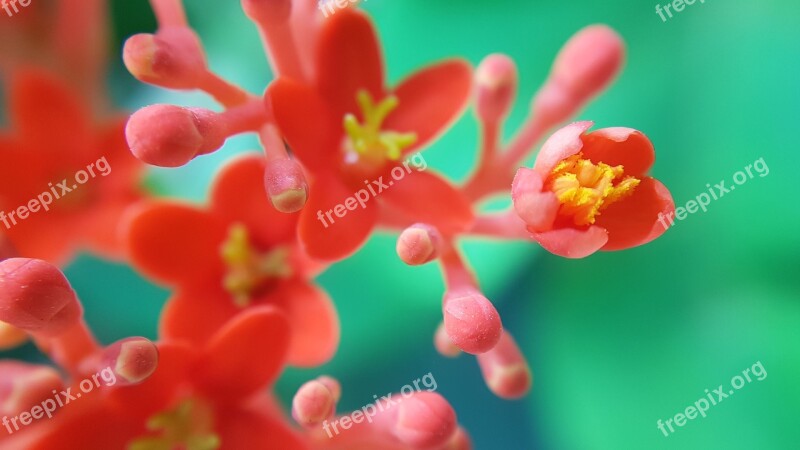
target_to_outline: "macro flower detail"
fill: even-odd
[[[252,154],[227,165],[219,174],[211,190],[211,205],[206,209],[171,201],[145,202],[130,213],[125,226],[130,258],[134,266],[157,281],[176,288],[166,307],[161,324],[161,331],[166,338],[185,339],[198,344],[202,343],[229,320],[251,307],[270,304],[283,309],[290,319],[293,338],[289,354],[289,363],[295,365],[317,365],[329,359],[338,345],[339,331],[338,319],[333,305],[326,293],[310,281],[321,267],[300,253],[296,244],[295,231],[298,214],[284,214],[272,209],[263,188],[264,159]]]
[[[326,227],[318,220],[317,211],[327,211],[370,182],[387,176],[402,158],[426,146],[459,117],[468,100],[471,86],[471,69],[467,63],[457,60],[444,61],[415,73],[391,90],[385,86],[382,58],[376,34],[370,21],[360,11],[346,10],[327,20],[320,31],[321,40],[315,56],[314,83],[307,83],[288,77],[277,78],[267,90],[266,100],[278,126],[295,155],[311,173],[309,202],[300,215],[299,234],[306,251],[313,257],[331,260],[340,259],[354,252],[367,238],[386,210],[406,218],[407,225],[417,222],[431,223],[447,233],[464,229],[472,219],[471,205],[450,183],[435,175],[423,172],[411,172],[400,182],[380,193],[377,201],[351,211],[334,227]]]
[[[674,211],[674,203],[669,192],[658,180],[646,175],[655,159],[652,143],[640,131],[624,128],[607,128],[587,133],[593,122],[578,122],[567,126],[553,134],[543,146],[532,169],[523,168],[518,171],[513,184],[512,193],[515,211],[525,223],[533,238],[549,251],[558,255],[573,258],[581,258],[600,250],[619,250],[644,244],[660,236],[665,230],[657,224],[659,214],[667,214]]]

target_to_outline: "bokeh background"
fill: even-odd
[[[380,29],[391,82],[436,59],[459,55],[476,64],[486,55],[498,51],[513,56],[520,68],[519,97],[506,129],[509,136],[526,115],[529,100],[545,77],[556,51],[578,28],[604,22],[619,31],[628,44],[628,63],[617,83],[580,115],[600,126],[627,126],[643,130],[657,146],[655,173],[671,190],[679,207],[722,179],[730,185],[734,173],[762,157],[770,170],[682,221],[651,245],[619,253],[604,253],[576,261],[551,256],[533,244],[468,241],[464,245],[488,297],[497,303],[505,325],[517,338],[535,373],[534,389],[524,400],[509,402],[495,398],[485,387],[473,357],[446,360],[433,350],[432,334],[441,317],[442,282],[437,267],[409,268],[396,259],[393,236],[376,236],[354,257],[331,268],[319,279],[337,303],[343,330],[341,348],[332,363],[314,370],[288,370],[277,386],[286,401],[303,381],[323,373],[335,375],[343,384],[342,410],[358,408],[430,372],[480,449],[797,449],[800,441],[800,263],[800,206],[796,178],[800,157],[795,145],[800,103],[800,3],[795,0],[697,2],[665,23],[655,13],[656,1],[536,0],[369,0],[365,5]],[[67,268],[67,274],[85,304],[87,320],[105,343],[135,334],[155,338],[157,314],[169,293],[145,281],[129,268],[83,255]],[[235,1],[188,0],[189,19],[203,37],[213,69],[250,90],[260,93],[272,78],[256,32]],[[156,102],[215,107],[201,94],[172,93],[142,85],[127,74],[117,54],[126,35],[154,30],[155,22],[145,0],[114,0],[115,54],[110,80],[116,103],[131,110]],[[259,148],[253,136],[230,139],[224,150],[176,170],[153,170],[146,183],[154,193],[203,202],[208,183],[222,162],[235,154]],[[470,110],[451,132],[424,153],[429,166],[459,181],[467,175],[476,158],[477,128]],[[671,417],[760,360],[768,374],[665,438],[655,421]],[[30,346],[2,356],[38,359]]]

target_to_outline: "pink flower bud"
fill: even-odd
[[[190,29],[186,27],[167,27],[161,29],[155,34],[137,34],[129,38],[124,45],[123,54],[123,60],[130,73],[140,81],[167,88],[178,89],[192,89],[198,87],[207,73],[207,61],[201,44],[196,34]]]
[[[113,372],[115,384],[121,386],[138,384],[148,379],[155,371],[158,365],[159,357],[158,349],[154,343],[144,337],[130,337],[116,342],[107,347],[95,358],[90,358],[91,360],[85,368],[87,372],[104,370]]]
[[[242,0],[242,6],[247,16],[260,24],[265,25],[273,24],[287,21],[291,15],[292,9],[292,0]]]
[[[82,310],[76,295],[60,270],[51,264],[41,260],[22,258],[12,258],[0,262],[0,320],[33,334],[49,337],[56,336],[78,323],[82,315]]]
[[[458,357],[461,353],[461,349],[454,344],[448,335],[444,323],[441,323],[437,328],[434,338],[434,345],[438,352],[444,356],[449,357]]]
[[[333,415],[341,393],[339,384],[333,379],[329,377],[321,377],[316,380],[309,381],[300,388],[294,397],[292,405],[292,415],[298,424],[308,427],[314,426],[319,424]]]
[[[226,126],[213,111],[197,108],[186,108],[170,105],[159,104],[146,107],[133,114],[127,124],[126,131],[127,142],[135,156],[144,162],[152,165],[164,167],[178,167],[186,164],[196,156],[214,151],[222,146],[226,138]]]
[[[508,113],[513,103],[516,93],[518,82],[517,70],[514,61],[506,55],[494,54],[485,58],[478,67],[475,74],[476,96],[476,110],[479,118],[485,122],[492,123],[502,120]]]
[[[530,390],[532,383],[532,374],[526,361],[515,342],[508,332],[504,332],[498,344],[491,350],[477,357],[484,378],[490,390],[498,396],[507,399],[516,399],[522,397]]]
[[[308,185],[303,171],[299,164],[293,159],[286,158],[284,159],[274,159],[267,162],[264,179],[266,191],[271,202],[276,210],[285,213],[293,213],[301,210],[305,205],[308,195]]]
[[[396,413],[396,421],[393,428],[393,435],[403,443],[412,448],[439,448],[448,442],[456,431],[457,427],[456,415],[450,404],[438,393],[422,391],[416,393],[412,396],[404,399],[395,411],[388,411]]]
[[[396,249],[398,255],[403,262],[412,266],[425,264],[437,258],[441,251],[442,237],[435,227],[425,224],[419,224],[415,224],[403,231],[400,235],[397,242]]]
[[[0,400],[0,416],[16,416],[44,400],[53,396],[52,391],[62,389],[64,385],[57,371],[49,366],[42,366],[8,360],[0,362]]]
[[[609,85],[619,71],[624,61],[624,44],[619,35],[609,27],[602,25],[595,25],[584,28],[572,37],[560,51],[555,61],[549,78],[534,100],[533,109],[536,116],[551,126],[564,121],[573,115],[598,93]]]
[[[478,291],[470,289],[463,289],[455,291],[448,291],[445,295],[443,304],[444,322],[447,333],[454,344],[465,352],[472,354],[479,354],[491,350],[498,342],[502,333],[502,325],[499,315],[491,302]]]

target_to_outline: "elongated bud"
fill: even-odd
[[[516,93],[518,82],[517,68],[513,60],[506,55],[498,54],[492,54],[485,58],[478,67],[475,74],[475,80],[476,112],[481,121],[492,123],[502,120],[508,113],[513,103]]]
[[[422,391],[404,399],[400,405],[386,411],[378,418],[382,421],[393,420],[390,430],[393,435],[404,444],[412,448],[438,448],[446,444],[452,437],[457,429],[457,421],[455,412],[449,403],[439,393]]]
[[[155,371],[158,365],[159,353],[156,344],[143,337],[129,337],[116,342],[103,349],[97,357],[90,358],[83,366],[86,372],[97,372],[104,376],[103,380],[109,385],[115,385],[122,386],[139,384],[149,378]]]
[[[248,17],[263,26],[272,25],[288,21],[292,11],[292,0],[242,0],[242,7]]]
[[[25,411],[30,410],[33,405],[40,404],[46,399],[53,397],[53,390],[61,390],[64,386],[63,382],[56,370],[48,366],[36,365],[8,360],[0,361],[0,416],[16,416]],[[55,401],[52,408],[55,409]]]
[[[531,387],[533,379],[529,366],[514,340],[508,332],[504,332],[498,344],[490,351],[477,356],[478,361],[484,378],[489,389],[498,396],[505,399],[517,399],[527,394]]]
[[[441,254],[442,238],[439,232],[435,227],[425,224],[419,223],[413,225],[402,232],[398,238],[396,249],[398,255],[403,262],[412,266],[425,264],[437,258]]]
[[[82,309],[73,290],[60,270],[51,264],[41,260],[22,258],[11,258],[0,262],[0,320],[25,331],[40,336],[56,336],[79,322],[82,315]]]
[[[461,353],[461,349],[454,344],[447,333],[444,323],[440,323],[435,333],[434,342],[435,347],[440,354],[447,357],[458,357]]]
[[[602,25],[594,25],[585,28],[578,32],[566,43],[557,56],[548,80],[536,96],[533,105],[534,115],[551,126],[564,121],[575,114],[592,98],[611,83],[624,63],[624,44],[619,35],[609,27]]]
[[[443,304],[444,322],[446,331],[452,342],[464,352],[472,354],[480,354],[491,350],[498,342],[502,333],[502,324],[498,313],[490,301],[475,289],[462,289],[454,291],[449,291],[445,294]]]
[[[200,85],[208,70],[206,57],[199,39],[195,33],[187,27],[168,27],[160,29],[156,34],[137,34],[129,38],[125,43],[123,51],[123,60],[130,73],[139,80],[143,82],[171,89],[194,89]]]
[[[269,198],[276,210],[285,213],[293,213],[299,211],[304,207],[308,197],[308,185],[303,170],[295,160],[288,158],[283,159],[274,159],[267,162],[264,176],[265,188]]]
[[[323,376],[315,380],[310,381],[301,386],[293,399],[292,408],[292,415],[298,424],[306,427],[310,427],[318,425],[330,417],[335,413],[336,406],[341,394],[340,384],[332,378]]]
[[[126,129],[127,142],[133,153],[137,158],[148,164],[164,167],[178,167],[186,164],[196,156],[214,151],[222,146],[227,136],[227,129],[224,123],[214,111],[197,108],[186,108],[170,105],[159,104],[146,107],[133,114],[127,124]]]

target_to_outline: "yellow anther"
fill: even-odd
[[[292,271],[288,261],[289,257],[289,248],[280,247],[265,253],[260,253],[255,249],[250,241],[247,229],[244,225],[236,223],[230,228],[228,238],[220,248],[221,256],[228,269],[223,282],[224,288],[233,296],[235,304],[240,307],[245,307],[249,305],[255,291],[269,281],[278,278],[286,278],[292,276]]]
[[[579,153],[559,162],[548,177],[545,184],[546,188],[554,192],[561,205],[559,212],[563,215],[571,216],[576,225],[587,225],[595,223],[596,217],[606,208],[612,204],[632,194],[640,180],[629,176],[624,178],[624,166],[610,166],[602,162],[595,164],[585,158]]]
[[[359,123],[357,117],[353,114],[346,114],[343,122],[349,141],[349,149],[372,160],[381,161],[385,159],[397,161],[402,157],[403,150],[416,143],[417,137],[415,133],[402,133],[391,131],[382,131],[383,124],[388,115],[398,106],[399,102],[396,96],[389,96],[376,105],[370,94],[365,90],[360,90],[357,95],[357,100],[363,116],[363,124]]]
[[[142,437],[134,440],[128,446],[128,450],[171,450],[177,448],[182,448],[188,450],[215,450],[221,447],[221,442],[218,436],[213,433],[213,413],[210,407],[200,402],[189,399],[178,404],[174,409],[161,412],[151,417],[146,424],[149,431],[160,434],[156,436]]]

